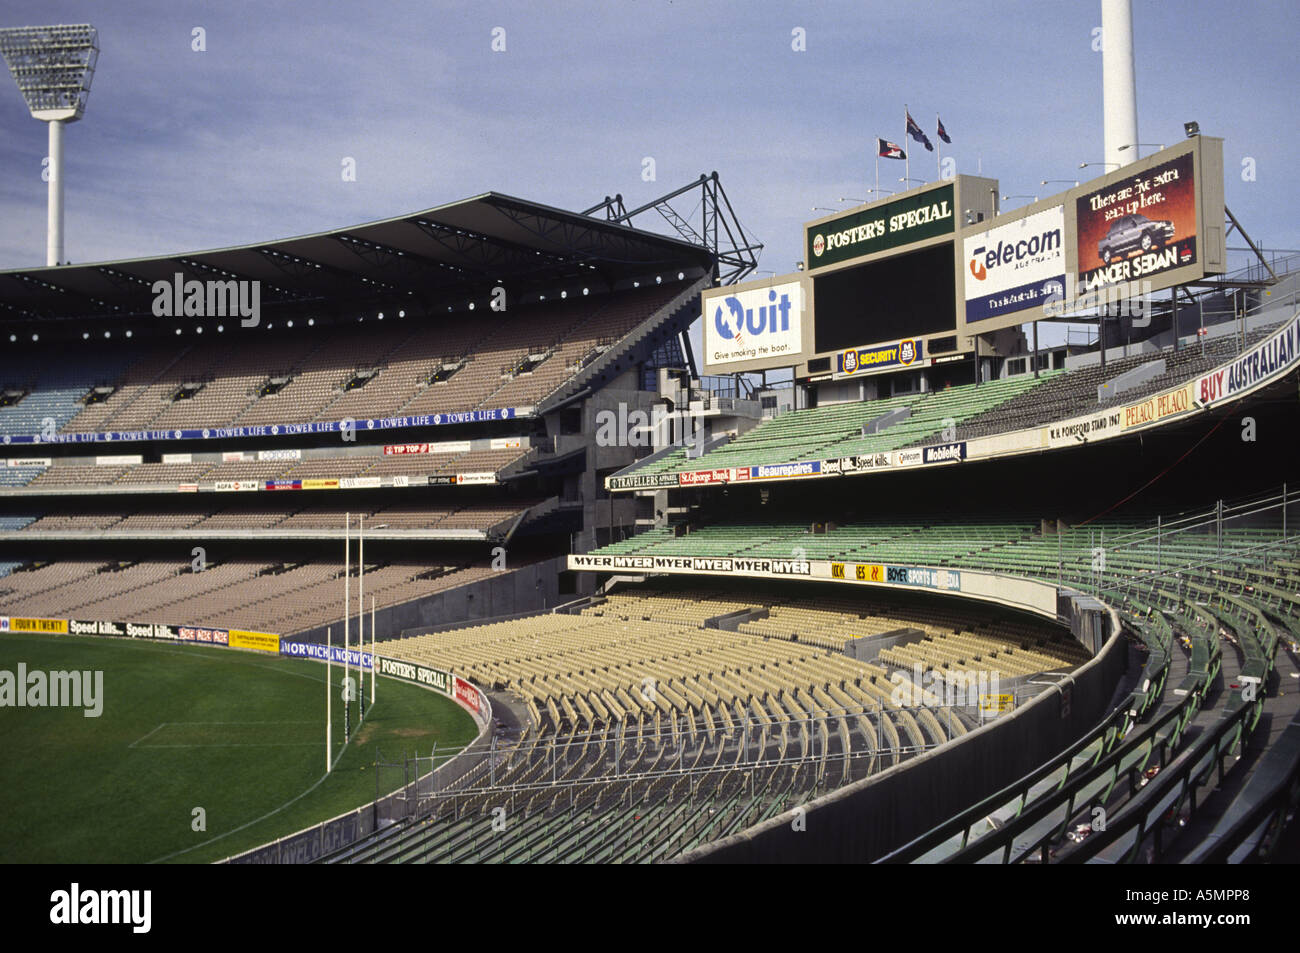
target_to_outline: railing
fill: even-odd
[[[1186,572],[1213,573],[1251,561],[1267,562],[1277,555],[1277,547],[1300,543],[1289,508],[1297,502],[1284,484],[1280,493],[1229,503],[1219,502],[1212,508],[1180,516],[1168,521],[1158,516],[1153,525],[1107,538],[1103,531],[1090,540],[1087,551],[1069,551],[1073,561],[1082,560],[1090,567],[1089,577],[1082,582],[1084,588],[1099,596],[1120,596],[1133,590],[1135,583],[1151,584],[1160,579],[1177,578]],[[1140,553],[1144,557],[1155,557],[1156,569],[1141,572],[1135,576],[1130,568],[1113,572],[1106,567],[1119,557]],[[1215,542],[1214,554],[1179,558],[1177,544],[1195,537],[1198,551],[1211,536]],[[1236,541],[1224,531],[1235,528],[1252,528],[1271,531],[1276,534],[1255,542]],[[1058,559],[1058,571],[1063,572],[1064,553]]]
[[[670,730],[638,734],[630,729],[612,737],[599,732],[545,736],[514,745],[503,744],[496,738],[468,747],[458,754],[421,756],[387,766],[415,779],[403,787],[403,797],[386,800],[378,825],[420,820],[447,808],[458,818],[491,800],[515,811],[516,802],[540,794],[573,799],[599,788],[601,799],[637,800],[635,790],[648,791],[658,782],[686,782],[693,798],[697,780],[724,770],[754,787],[759,775],[782,767],[816,765],[817,789],[829,790],[862,778],[913,755],[932,750],[967,732],[951,705],[943,707],[888,709],[885,714],[911,716],[917,726],[939,724],[942,737],[923,734],[919,742],[902,728],[885,728],[881,712],[833,708],[814,718],[761,722],[753,720],[729,728],[709,727],[701,718],[683,719]],[[469,768],[450,783],[443,773],[450,757]],[[850,744],[846,750],[838,724],[844,719]],[[522,772],[524,778],[511,781],[511,772]],[[917,720],[923,710],[934,719]]]

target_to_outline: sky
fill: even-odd
[[[877,135],[912,149],[911,176],[937,179],[936,157],[904,139],[904,103],[932,139],[936,113],[950,134],[957,172],[997,177],[1008,208],[1068,187],[1042,179],[1083,180],[1103,170],[1078,167],[1103,158],[1099,0],[658,0],[303,3],[0,0],[0,26],[91,22],[101,49],[85,116],[65,133],[66,259],[83,262],[184,252],[287,237],[402,215],[491,190],[578,211],[619,192],[630,209],[716,169],[744,228],[765,245],[758,268],[783,275],[801,258],[802,223],[849,206],[872,186]],[[1253,239],[1268,248],[1300,249],[1293,164],[1300,142],[1292,101],[1300,84],[1296,56],[1300,6],[1288,3],[1133,0],[1140,140],[1168,146],[1182,138],[1185,119],[1225,141],[1226,201]],[[46,227],[45,126],[31,119],[12,80],[0,76],[0,269],[43,265]],[[882,161],[881,188],[901,188],[902,164]],[[355,182],[342,175],[347,159],[354,160]]]

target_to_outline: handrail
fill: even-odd
[[[1121,837],[1136,828],[1138,832],[1134,844],[1125,851],[1125,859],[1134,859],[1149,835],[1155,833],[1152,860],[1158,862],[1165,848],[1159,827],[1166,814],[1185,802],[1190,793],[1192,813],[1196,810],[1193,788],[1207,781],[1211,769],[1217,767],[1221,778],[1224,772],[1222,761],[1244,742],[1249,730],[1246,726],[1257,706],[1262,706],[1262,698],[1256,702],[1244,702],[1226,714],[1218,724],[1210,728],[1163,768],[1161,772],[1112,817],[1108,817],[1104,831],[1094,833],[1061,860],[1067,863],[1084,863],[1120,841]]]
[[[1129,705],[1122,705],[1076,743],[1029,774],[877,861],[881,863],[909,863],[960,834],[963,840],[959,851],[946,860],[966,859],[978,847],[984,853],[989,846],[1010,851],[1012,839],[1021,829],[1057,809],[1062,798],[1071,799],[1077,789],[1117,765],[1120,759],[1172,722],[1179,722],[1164,742],[1179,738],[1190,719],[1184,709],[1200,703],[1199,693],[1189,693],[1181,702],[1133,734],[1112,734],[1118,722],[1125,721]],[[1030,790],[1099,740],[1103,743],[1096,760],[1064,777],[1053,793],[1029,801]],[[970,828],[978,822],[1017,798],[1021,800],[1015,819],[1008,825],[970,840]],[[1120,745],[1111,747],[1118,740]]]

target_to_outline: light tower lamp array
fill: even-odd
[[[98,56],[97,31],[88,24],[0,28],[0,50],[33,117],[49,124],[48,212],[46,265],[59,265],[63,258],[63,125],[82,118]]]

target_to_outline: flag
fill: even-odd
[[[907,157],[905,152],[898,144],[879,138],[878,139],[878,157],[905,160]]]
[[[928,151],[933,151],[933,147],[931,143],[919,126],[910,115],[910,112],[906,112],[906,118],[907,134],[917,141],[923,144]]]
[[[945,130],[940,118],[936,115],[937,127],[937,134],[940,139],[947,144],[951,144],[951,140]]]

